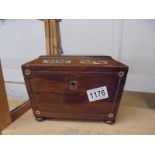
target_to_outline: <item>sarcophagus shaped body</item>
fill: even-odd
[[[115,120],[125,83],[128,70],[127,66],[119,62],[114,60],[108,56],[55,56],[42,56],[38,58],[21,66],[22,67],[23,73],[27,88],[34,115],[38,120],[49,118],[79,120],[99,120],[104,121],[108,123],[113,123]]]

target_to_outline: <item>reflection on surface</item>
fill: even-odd
[[[10,111],[11,111],[22,104],[23,103],[28,100],[28,97],[26,89],[25,84],[21,82],[22,83],[10,82],[5,82],[6,89],[7,95],[9,106]]]

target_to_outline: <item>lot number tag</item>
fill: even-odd
[[[101,87],[93,89],[87,90],[87,95],[90,103],[91,102],[99,100],[105,99],[109,97],[108,94],[108,92],[106,86],[102,86],[104,87]]]

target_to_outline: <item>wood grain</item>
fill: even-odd
[[[2,72],[1,63],[0,64],[0,131],[2,131],[2,129],[3,129],[11,123],[10,111],[9,110],[8,102],[5,88],[4,80]]]
[[[54,19],[46,19],[45,21],[44,19],[45,26],[45,30],[46,46],[46,51],[48,52],[45,52],[49,55],[60,55],[60,50],[61,46],[60,48],[61,43],[60,39],[60,35],[59,22],[62,20]]]
[[[30,102],[28,101],[22,104],[18,107],[11,111],[11,115],[12,121],[15,121],[16,120],[31,108]]]
[[[109,123],[113,123],[115,120],[121,98],[125,83],[128,70],[127,66],[119,62],[114,60],[110,57],[106,56],[99,57],[99,56],[94,57],[92,56],[77,56],[79,57],[71,56],[63,56],[59,57],[55,56],[41,56],[41,57],[23,65],[22,66],[23,73],[29,95],[31,102],[33,111],[36,118],[55,118],[76,119],[97,120],[101,120],[106,121]],[[106,86],[108,93],[109,97],[106,99],[93,102],[89,102],[87,95],[87,90],[96,88]],[[75,80],[77,85],[73,90],[70,83]],[[25,70],[30,70],[29,74],[25,74]]]
[[[49,24],[49,20],[47,19],[45,20],[44,21],[45,33],[46,47],[46,54],[49,55],[51,54],[50,43],[50,35]]]

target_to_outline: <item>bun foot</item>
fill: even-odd
[[[106,123],[111,125],[115,123],[115,120],[111,120],[107,121],[103,121]]]
[[[40,117],[36,117],[35,119],[40,122],[45,120],[45,118]]]

